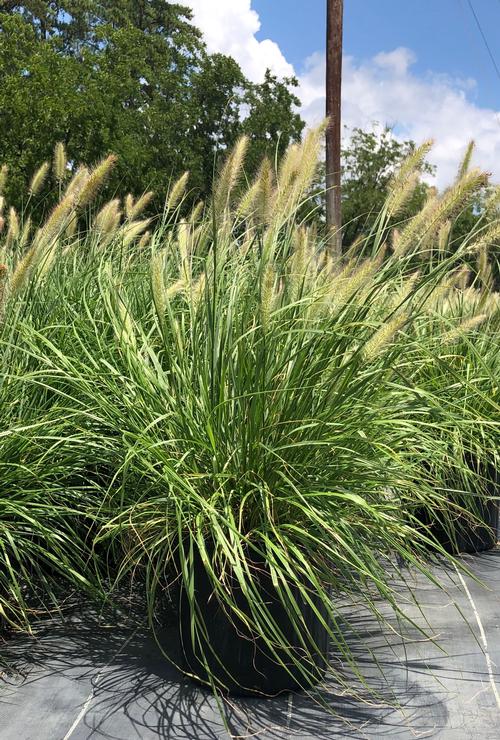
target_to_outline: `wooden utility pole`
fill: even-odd
[[[343,0],[327,0],[326,87],[326,114],[329,119],[329,123],[326,134],[326,217],[328,233],[328,245],[332,256],[340,258],[342,250],[341,228],[342,224],[341,205],[341,100],[342,78],[343,22]]]

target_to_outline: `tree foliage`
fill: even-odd
[[[293,94],[294,79],[280,80],[268,73],[262,84],[250,84],[233,58],[219,54],[207,54],[200,32],[192,23],[192,12],[183,5],[156,0],[31,0],[21,3],[5,0],[0,13],[0,162],[9,165],[8,200],[20,207],[19,196],[37,164],[49,158],[56,141],[64,142],[71,162],[94,161],[113,150],[120,160],[107,188],[140,192],[151,189],[158,193],[157,208],[171,179],[190,169],[192,187],[203,194],[210,189],[216,151],[230,147],[242,132],[250,137],[250,168],[269,149],[281,151],[292,141],[299,139],[304,125],[294,108],[298,101]]]
[[[390,181],[395,171],[401,163],[415,148],[415,144],[412,140],[399,141],[388,126],[379,131],[375,130],[367,131],[357,128],[353,129],[347,145],[342,152],[342,197],[344,232],[344,243],[348,245],[361,235],[369,231],[386,198]],[[403,213],[398,214],[398,220],[402,221],[412,216],[420,210],[429,193],[429,185],[420,182],[407,203]],[[424,172],[432,173],[434,168],[427,163],[424,167]]]

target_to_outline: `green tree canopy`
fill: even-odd
[[[255,167],[262,154],[271,149],[281,151],[292,141],[299,139],[304,125],[294,108],[298,102],[292,91],[295,79],[280,80],[268,73],[262,85],[249,83],[232,57],[207,53],[200,32],[192,23],[192,12],[183,5],[156,0],[30,0],[23,3],[4,0],[0,17],[0,162],[9,165],[8,200],[18,206],[26,183],[37,165],[49,158],[57,140],[65,144],[71,162],[93,162],[113,150],[120,159],[107,188],[140,192],[153,188],[162,198],[170,180],[185,170],[191,170],[191,186],[203,195],[210,190],[216,150],[229,148],[240,134],[247,133],[251,140],[249,165]]]
[[[344,244],[349,245],[359,236],[369,231],[386,198],[390,180],[398,166],[415,148],[415,142],[409,140],[401,141],[396,138],[388,126],[379,131],[375,130],[367,131],[357,128],[353,129],[348,144],[342,152],[342,200],[344,231]],[[397,217],[402,221],[419,211],[428,195],[429,186],[420,182],[406,206],[404,212]],[[424,167],[424,172],[432,173],[435,169],[427,163]]]

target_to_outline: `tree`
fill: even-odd
[[[96,83],[96,76],[91,65],[80,64],[77,60],[60,55],[51,44],[40,42],[33,27],[20,17],[1,17],[0,50],[0,74],[3,82],[0,88],[0,161],[9,167],[7,190],[10,202],[19,206],[26,189],[26,181],[41,162],[50,157],[55,142],[59,140],[68,142],[71,157],[78,156],[82,150],[88,155],[90,132],[102,130],[106,122],[105,107]]]
[[[343,226],[342,233],[342,242],[344,251],[360,236],[369,232],[387,197],[389,183],[392,176],[402,161],[415,147],[415,143],[410,140],[401,142],[394,137],[390,128],[366,131],[356,127],[352,130],[342,151],[341,169]],[[310,200],[302,210],[303,218],[310,221],[314,219],[326,239],[327,233],[325,207],[325,163],[321,162],[319,167],[317,176],[310,195]],[[398,221],[402,221],[414,214],[420,209],[429,193],[429,186],[421,182],[408,202],[404,212],[398,216]],[[425,163],[424,172],[432,173],[435,169],[430,165]]]
[[[191,24],[192,12],[187,6],[162,0],[30,0],[20,3],[15,0],[3,0],[2,9],[4,13],[19,15],[33,26],[39,38],[57,40],[68,53],[76,53],[84,47],[94,48],[103,42],[100,32],[104,26],[109,26],[115,30],[128,26],[132,26],[144,32],[172,38],[173,42],[182,41],[190,51],[201,45],[201,33]]]
[[[386,127],[380,131],[364,131],[358,127],[354,129],[342,154],[343,219],[344,225],[343,240],[345,246],[349,246],[359,236],[369,231],[385,200],[390,180],[397,167],[415,149],[415,144],[412,140],[401,141],[395,138],[390,128]],[[403,213],[398,214],[398,220],[402,221],[419,211],[428,195],[428,186],[424,183],[420,183],[409,200]],[[432,173],[435,169],[427,163],[424,167],[424,172]]]
[[[236,62],[228,56],[207,54],[200,32],[191,23],[191,11],[183,5],[156,0],[28,0],[24,3],[6,2],[0,14],[0,161],[10,165],[9,200],[19,206],[23,187],[37,165],[49,157],[57,140],[65,142],[71,162],[93,162],[113,150],[120,160],[108,184],[108,192],[156,190],[159,198],[153,206],[159,208],[169,181],[187,169],[191,171],[191,183],[202,195],[210,190],[216,151],[231,146],[242,132],[251,138],[250,165],[254,167],[262,152],[272,148],[282,152],[291,141],[299,138],[303,125],[294,107],[298,102],[292,91],[295,80],[279,80],[269,73],[260,86],[247,81]]]
[[[248,113],[241,126],[241,130],[249,136],[250,142],[247,163],[251,171],[255,171],[265,156],[269,156],[272,160],[281,158],[291,141],[299,141],[305,124],[297,111],[300,101],[292,91],[298,86],[297,78],[286,78],[281,81],[267,69],[264,81],[260,84],[249,84],[242,99]]]

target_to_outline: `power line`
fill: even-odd
[[[472,13],[481,36],[497,75],[497,76],[500,81],[500,70],[498,66],[481,24],[473,5],[472,0],[467,0],[470,9]]]

